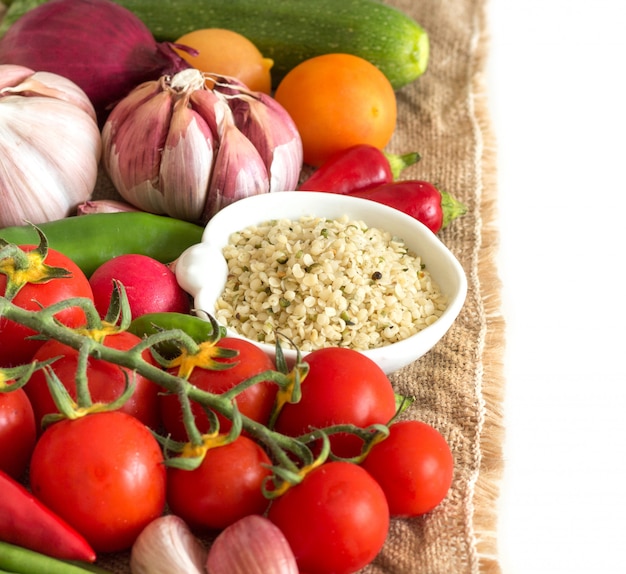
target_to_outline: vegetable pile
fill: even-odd
[[[454,478],[454,458],[446,439],[432,426],[405,416],[411,398],[399,396],[381,368],[357,351],[339,347],[321,348],[287,365],[278,339],[274,360],[248,341],[231,338],[205,310],[192,310],[189,296],[176,282],[170,266],[186,248],[200,241],[205,223],[225,205],[252,194],[297,190],[350,194],[390,205],[415,217],[436,234],[466,211],[462,203],[430,182],[400,177],[421,158],[416,151],[400,155],[384,151],[396,127],[396,91],[426,72],[429,37],[416,21],[374,0],[300,2],[192,1],[12,0],[0,29],[0,187],[4,195],[0,215],[0,443],[0,570],[14,572],[106,572],[98,566],[111,553],[127,552],[132,573],[355,573],[370,563],[383,547],[392,521],[426,515],[444,501]],[[93,198],[100,168],[121,197],[107,203]],[[377,34],[383,21],[390,33]]]
[[[397,396],[386,374],[366,356],[347,348],[330,347],[314,351],[288,368],[277,343],[275,362],[249,341],[227,338],[213,319],[202,322],[211,332],[199,333],[192,315],[168,310],[170,301],[156,302],[146,285],[167,284],[168,276],[126,274],[126,285],[114,278],[108,309],[98,311],[94,302],[103,284],[87,277],[69,258],[51,249],[41,230],[37,247],[0,242],[0,351],[0,404],[16,399],[24,402],[23,415],[14,416],[16,409],[0,410],[0,438],[27,437],[20,466],[3,464],[1,477],[15,495],[0,502],[0,534],[6,542],[57,558],[92,562],[96,555],[131,550],[137,571],[155,571],[159,553],[183,552],[177,545],[162,547],[154,522],[163,516],[166,506],[175,519],[186,561],[192,560],[199,537],[236,528],[224,550],[220,544],[209,550],[207,561],[232,562],[232,554],[250,555],[243,521],[266,516],[269,542],[259,556],[252,556],[260,572],[280,571],[276,561],[293,560],[301,571],[354,573],[374,559],[385,542],[391,518],[424,515],[445,498],[452,481],[454,460],[445,439],[431,425],[401,418],[407,400]],[[141,292],[155,307],[134,319],[127,292]],[[58,533],[58,540],[43,536],[31,517],[34,506],[45,528]],[[145,262],[132,255],[126,267],[145,268]],[[18,485],[28,467],[28,490]],[[41,283],[37,278],[43,270],[50,278]],[[65,325],[69,313],[79,320]]]

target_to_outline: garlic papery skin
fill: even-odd
[[[135,212],[140,211],[134,206],[122,201],[105,199],[101,199],[99,200],[89,200],[77,206],[76,215],[85,215],[101,213]]]
[[[154,520],[147,525],[135,541],[131,550],[130,565],[132,574],[205,574],[205,567],[207,551],[197,538],[192,533],[187,525],[180,517],[173,515],[164,515]]]
[[[249,515],[230,525],[217,536],[209,550],[206,563],[207,574],[298,574],[299,570],[293,553],[285,537],[279,528],[268,519],[259,515]]]
[[[139,86],[118,103],[110,114],[102,130],[103,152],[103,165],[119,194],[128,202],[142,210],[202,224],[207,222],[216,212],[233,202],[248,196],[280,190],[288,183],[295,190],[302,165],[301,141],[298,132],[293,133],[293,124],[285,125],[289,117],[272,111],[258,98],[253,98],[256,112],[249,126],[237,123],[230,104],[235,105],[234,87],[229,93],[208,87],[205,75],[196,69],[186,69],[172,76],[164,76],[155,82],[147,82]],[[286,133],[299,144],[285,146]],[[243,87],[247,94],[256,95]]]
[[[0,189],[2,193],[2,207],[0,211],[0,226],[22,225],[27,221],[36,224],[64,218],[72,214],[78,205],[89,198],[95,187],[101,150],[101,141],[93,107],[80,88],[57,74],[37,72],[21,66],[0,65]]]

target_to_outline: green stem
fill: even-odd
[[[84,298],[71,299],[37,311],[29,311],[14,305],[4,297],[0,297],[0,315],[30,328],[75,349],[86,348],[89,355],[96,355],[100,359],[133,370],[156,383],[171,393],[178,394],[180,387],[180,378],[144,360],[142,356],[143,351],[172,335],[166,331],[150,336],[128,350],[118,350],[104,345],[56,321],[53,316],[60,310],[69,306],[78,306],[84,309],[92,304],[91,300]],[[192,385],[187,385],[188,398],[207,406],[231,420],[233,416],[233,406],[230,398],[204,391]],[[258,430],[258,425],[242,414],[242,427],[252,433]],[[190,336],[182,336],[186,343],[193,347],[197,345]],[[270,372],[274,377],[281,378],[282,374]]]
[[[467,212],[467,207],[461,202],[452,196],[449,192],[439,189],[441,196],[441,203],[443,215],[442,229],[446,227],[455,219],[463,215]]]
[[[232,421],[237,434],[243,429],[259,443],[265,445],[274,460],[274,482],[301,480],[300,468],[315,464],[315,459],[308,443],[322,439],[324,447],[317,459],[331,455],[328,451],[328,433],[347,432],[355,434],[363,439],[366,449],[375,436],[383,432],[377,424],[363,430],[353,425],[337,425],[309,433],[303,438],[288,437],[240,413],[237,408],[235,399],[238,394],[253,385],[265,381],[274,381],[282,390],[291,386],[293,377],[298,382],[298,365],[294,374],[273,371],[266,371],[245,381],[223,394],[215,394],[202,390],[159,366],[144,360],[143,353],[154,346],[174,338],[190,348],[197,348],[197,342],[180,330],[158,332],[143,339],[130,350],[117,350],[93,339],[83,332],[68,327],[55,320],[54,315],[66,307],[82,307],[87,312],[94,302],[84,298],[71,299],[55,305],[35,311],[30,311],[15,305],[4,297],[0,297],[0,316],[21,324],[79,351],[79,369],[83,374],[82,378],[78,376],[77,385],[82,388],[77,399],[79,406],[87,406],[91,404],[85,375],[88,358],[94,357],[128,369],[152,381],[170,393],[179,395],[191,444],[201,444],[202,438],[193,420],[190,401],[195,401],[211,412],[220,414]],[[133,387],[129,383],[125,395],[130,393]],[[52,369],[46,365],[50,376],[54,376]],[[118,400],[113,403],[117,409]]]
[[[191,403],[189,397],[189,388],[191,385],[182,379],[178,379],[179,387],[177,394],[180,404],[184,423],[188,438],[192,444],[197,445],[202,444],[202,436],[195,423],[195,417],[191,407]]]
[[[256,384],[268,381],[273,381],[282,387],[290,382],[288,375],[271,370],[269,370],[258,374],[237,384],[226,391],[221,396],[231,400],[242,392]]]
[[[416,152],[412,152],[399,155],[386,152],[383,152],[389,163],[393,179],[396,180],[400,177],[402,171],[408,167],[418,162],[421,158],[420,154]]]
[[[87,339],[81,346],[79,350],[77,368],[75,380],[76,384],[76,392],[77,402],[79,405],[87,407],[92,405],[92,400],[88,385],[87,370],[91,347]]]

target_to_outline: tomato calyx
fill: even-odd
[[[37,227],[33,225],[40,238],[39,244],[33,250],[25,250],[0,238],[0,272],[6,276],[6,285],[4,297],[11,301],[26,284],[42,284],[57,278],[66,278],[71,277],[71,272],[64,268],[47,265],[45,261],[48,254],[48,241],[44,233]]]
[[[301,398],[301,384],[306,377],[309,371],[309,364],[303,361],[301,353],[297,346],[292,344],[297,352],[295,365],[290,370],[285,360],[280,341],[280,337],[277,337],[275,348],[276,363],[278,371],[286,374],[287,379],[278,389],[274,406],[269,421],[269,427],[273,428],[278,417],[283,407],[289,403],[297,403]]]
[[[330,443],[328,436],[325,432],[320,432],[319,437],[322,441],[322,447],[319,455],[300,466],[291,463],[289,459],[278,456],[280,463],[271,467],[272,473],[265,481],[263,485],[263,492],[266,497],[272,499],[277,498],[283,495],[291,488],[302,482],[307,475],[327,461],[330,453]],[[310,458],[311,451],[306,449],[303,459],[305,461]]]
[[[200,368],[214,370],[224,370],[230,368],[236,364],[234,361],[226,362],[221,362],[215,359],[231,359],[238,355],[238,351],[217,346],[215,340],[200,342],[195,350],[191,350],[183,348],[180,354],[167,362],[166,365],[169,369],[178,367],[178,376],[187,380],[195,368]]]
[[[201,434],[196,430],[195,423],[190,422],[189,434],[192,438],[187,442],[172,441],[169,437],[155,436],[164,449],[165,455],[164,465],[184,470],[194,470],[200,466],[209,450],[227,445],[233,442],[240,436],[242,428],[241,416],[237,414],[233,418],[233,424],[228,433],[220,433],[217,417],[214,418],[210,432]]]
[[[108,403],[98,402],[93,402],[89,392],[86,371],[86,364],[87,354],[81,352],[79,359],[79,365],[76,375],[76,384],[77,400],[73,399],[66,388],[49,365],[44,367],[44,372],[50,392],[59,412],[46,414],[42,419],[43,428],[65,419],[75,420],[91,414],[115,411],[122,407],[131,396],[134,390],[127,373],[123,371],[126,383],[124,392],[114,400]]]
[[[37,370],[51,363],[52,361],[39,362],[33,361],[32,363],[11,367],[0,368],[0,393],[9,392],[25,386],[33,373]]]

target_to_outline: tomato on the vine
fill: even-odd
[[[158,403],[159,386],[150,380],[127,368],[116,365],[103,360],[89,357],[87,367],[87,374],[89,390],[93,402],[109,403],[116,399],[124,392],[126,383],[125,374],[134,388],[133,394],[119,410],[132,415],[151,428],[156,430],[160,423]],[[50,367],[73,398],[76,398],[76,384],[75,380],[80,352],[55,340],[51,339],[45,342],[32,358],[41,361],[57,357]],[[44,372],[40,369],[34,373],[24,387],[31,401],[38,427],[44,415],[58,412],[47,383]],[[126,330],[105,336],[103,343],[107,347],[125,351],[135,346],[142,340]],[[148,349],[141,355],[145,361],[157,365]]]
[[[167,471],[167,501],[171,512],[184,519],[192,528],[200,530],[222,530],[239,519],[251,514],[263,514],[270,502],[264,495],[261,488],[264,481],[271,473],[269,467],[271,461],[260,445],[244,435],[240,436],[230,443],[208,449],[200,466],[192,471],[171,467]]]
[[[222,394],[244,380],[275,368],[271,359],[260,349],[250,342],[243,339],[231,337],[224,337],[215,344],[219,347],[236,350],[238,354],[231,358],[215,358],[216,362],[231,364],[229,368],[223,370],[195,367],[188,379],[190,383],[202,390],[217,394]],[[264,381],[251,386],[237,396],[236,401],[239,411],[244,415],[265,425],[269,420],[277,393],[277,386],[270,381]],[[187,434],[183,421],[179,399],[176,395],[163,393],[159,398],[161,417],[165,428],[174,440],[187,441]],[[192,401],[192,409],[198,429],[203,433],[209,430],[209,420],[202,406],[198,403]],[[231,427],[231,422],[219,414],[220,431],[227,432]],[[179,369],[172,369],[172,373],[176,374]]]
[[[42,283],[26,282],[12,299],[12,303],[27,310],[35,311],[52,305],[70,298],[83,297],[93,301],[92,289],[87,278],[80,268],[69,258],[53,249],[49,249],[43,262],[47,265],[66,269],[70,274],[66,277],[56,277]],[[42,345],[44,341],[28,338],[36,334],[32,329],[4,318],[0,316],[0,367],[14,366],[30,362],[35,351]],[[58,321],[70,327],[79,327],[86,323],[85,311],[77,307],[70,307],[59,312],[54,316]],[[0,272],[0,295],[6,296],[7,275]],[[23,251],[30,252],[37,248],[33,245],[20,246]]]
[[[431,511],[443,501],[452,483],[454,467],[454,462],[450,447],[444,437],[433,427],[423,422],[414,420],[405,420],[390,425],[390,433],[387,438],[373,447],[362,465],[376,480],[381,486],[386,496],[392,516],[418,516]]]
[[[375,480],[360,466],[346,462],[329,462],[315,469],[305,476],[301,483],[292,487],[272,502],[268,515],[269,519],[280,528],[289,542],[301,571],[350,574],[359,570],[371,562],[380,551],[385,542],[389,526],[389,510],[383,491]]]
[[[29,475],[33,494],[86,538],[96,552],[114,552],[128,549],[145,526],[163,513],[165,507],[166,473],[161,448],[149,429],[132,416],[118,411],[112,411],[86,415],[75,420],[66,419],[49,427],[42,435],[36,445],[32,456]]]
[[[331,425],[344,424],[352,424],[359,427],[365,427],[374,424],[387,424],[396,413],[396,402],[395,393],[388,377],[372,360],[357,351],[346,348],[328,347],[311,352],[303,359],[311,366],[301,385],[302,395],[300,402],[285,404],[277,418],[275,430],[289,436],[299,436],[308,432],[313,428],[323,428]],[[332,434],[330,440],[333,453],[342,457],[356,456],[360,453],[362,444],[359,438],[347,433]]]
[[[17,388],[0,393],[0,445],[0,469],[16,479],[20,477],[25,471],[36,442],[37,430],[32,406],[23,388]]]

